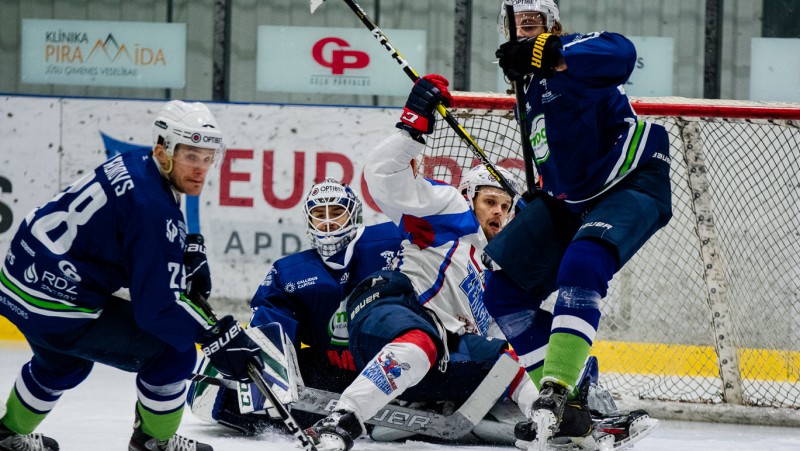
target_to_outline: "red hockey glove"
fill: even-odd
[[[435,124],[435,118],[434,113],[439,102],[449,107],[452,96],[448,90],[449,81],[439,74],[430,74],[417,80],[409,96],[400,119],[396,126],[401,129],[408,130],[415,139],[419,139],[421,135],[431,133]]]

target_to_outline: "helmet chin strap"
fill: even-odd
[[[171,176],[172,171],[174,167],[173,157],[167,156],[168,166],[167,168],[164,168],[158,158],[153,154],[152,156],[156,163],[157,168],[164,178],[166,178],[169,184],[171,190],[176,200],[179,201],[182,193],[178,188],[174,180]]]

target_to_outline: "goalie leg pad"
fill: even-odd
[[[371,418],[383,407],[406,390],[420,382],[429,371],[435,360],[435,348],[433,342],[427,334],[415,330],[407,333],[385,346],[362,371],[356,379],[343,393],[336,408],[344,409],[354,412],[361,418]]]

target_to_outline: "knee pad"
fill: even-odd
[[[558,287],[581,287],[595,291],[603,297],[607,295],[608,283],[618,269],[616,252],[611,246],[599,241],[587,239],[580,239],[570,244],[562,260],[557,281]]]

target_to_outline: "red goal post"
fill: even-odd
[[[744,422],[800,426],[800,175],[800,104],[668,98],[632,98],[632,105],[641,118],[664,125],[670,134],[673,201],[673,219],[667,227],[657,233],[612,280],[607,298],[602,303],[603,316],[593,352],[600,358],[601,382],[621,398],[624,407],[649,409],[655,417]],[[514,99],[511,95],[455,92],[451,109],[455,117],[495,164],[513,169],[524,178],[519,138],[513,114]],[[422,159],[423,174],[457,185],[463,172],[478,162],[443,120],[439,120]]]

